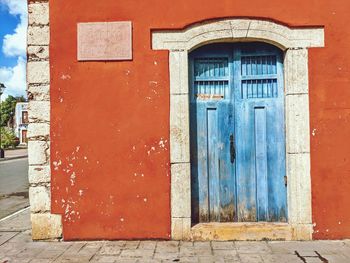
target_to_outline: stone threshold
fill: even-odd
[[[309,240],[310,238],[303,236],[300,230],[304,227],[309,227],[306,225],[297,225],[295,226],[287,223],[253,222],[245,222],[243,223],[200,223],[192,226],[191,231],[192,240],[195,241],[234,241],[256,241],[279,240],[285,240],[285,241],[302,239]]]

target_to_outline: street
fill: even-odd
[[[0,161],[0,219],[9,215],[25,207],[29,206],[28,195],[28,158],[23,158],[19,159],[15,159],[11,160]]]

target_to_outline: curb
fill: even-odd
[[[24,158],[28,158],[28,155],[24,155],[22,156],[18,156],[10,157],[0,158],[0,162],[2,162],[10,160],[20,159]]]

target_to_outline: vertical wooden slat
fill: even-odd
[[[207,108],[207,140],[208,150],[207,148],[208,156],[208,164],[209,196],[209,207],[210,221],[215,222],[219,221],[220,217],[219,210],[220,212],[220,201],[219,196],[220,198],[219,167],[219,162],[217,149],[218,137],[218,121],[217,117],[218,113],[216,108]]]
[[[267,148],[266,141],[267,143],[266,124],[266,109],[262,107],[258,107],[254,109],[255,129],[255,155],[256,183],[257,217],[258,221],[266,221],[267,219],[268,198],[267,167]]]
[[[206,115],[206,104],[198,102],[197,105],[196,119],[197,125],[197,133],[192,137],[197,138],[198,158],[198,172],[197,177],[198,175],[198,180],[199,194],[198,192],[199,200],[199,222],[209,222],[209,199],[208,178],[209,180],[208,171],[208,165],[207,140],[207,133],[208,127]]]

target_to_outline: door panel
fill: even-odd
[[[191,121],[190,126],[191,131],[192,195],[192,217],[194,222],[228,222],[287,221],[286,186],[284,185],[285,167],[284,97],[282,55],[276,48],[263,44],[249,43],[251,44],[218,44],[206,46],[191,53],[190,58],[191,91],[190,98]]]
[[[199,53],[191,61],[192,86],[190,103],[191,115],[191,152],[192,174],[192,210],[193,220],[197,222],[232,222],[234,219],[235,204],[234,206],[234,165],[230,162],[229,143],[230,132],[233,133],[233,106],[231,100],[231,82],[232,74],[230,71],[230,64],[232,60],[232,56],[229,49],[221,48],[215,51]]]
[[[236,142],[238,154],[238,158],[236,163],[237,177],[238,221],[287,221],[286,187],[284,183],[285,171],[285,140],[283,75],[282,54],[275,48],[265,45],[252,44],[247,46],[241,45],[234,49],[234,75]]]

